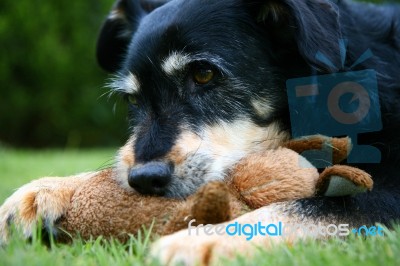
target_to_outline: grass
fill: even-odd
[[[28,150],[16,150],[0,147],[0,179],[1,183],[0,190],[0,201],[3,202],[5,198],[9,196],[15,189],[31,180],[46,176],[65,176],[87,171],[92,171],[103,168],[112,163],[117,149],[85,150],[86,151],[72,150],[44,150],[40,151]]]
[[[253,258],[239,257],[229,262],[229,265],[325,265],[400,265],[400,227],[396,227],[394,231],[385,231],[385,237],[369,237],[365,239],[358,237],[352,237],[345,241],[336,239],[325,242],[310,241],[293,245],[279,245],[269,250],[260,249]],[[106,241],[101,238],[85,241],[77,239],[70,245],[52,244],[50,248],[41,244],[36,234],[30,244],[16,236],[12,238],[9,245],[0,249],[0,265],[38,265],[42,266],[51,265],[138,265],[157,264],[153,262],[149,262],[146,256],[149,245],[148,233],[144,233],[136,239],[132,237],[128,243],[122,244],[116,241]],[[0,200],[2,201],[13,192],[15,188],[31,180],[41,176],[56,175],[68,175],[79,172],[95,170],[109,165],[116,150],[92,150],[74,151],[50,150],[42,151],[18,150],[0,148]]]

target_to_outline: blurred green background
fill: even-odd
[[[71,148],[97,146],[120,146],[127,137],[126,117],[123,103],[117,104],[117,98],[108,99],[105,85],[109,76],[98,67],[95,56],[96,39],[103,20],[113,4],[114,0],[67,0],[47,1],[33,0],[29,1],[1,0],[0,5],[0,96],[0,144],[16,147],[64,147]]]
[[[120,146],[128,136],[124,103],[118,103],[117,98],[107,99],[107,90],[104,86],[109,76],[98,67],[95,58],[95,48],[96,38],[102,22],[115,0],[63,0],[47,1],[33,0],[29,1],[1,0],[0,5],[0,136],[0,144],[15,147],[54,147],[71,148],[99,146]]]

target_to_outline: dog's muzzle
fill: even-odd
[[[146,194],[163,196],[165,193],[168,186],[172,179],[173,165],[168,163],[162,162],[150,162],[145,164],[132,169],[131,169],[128,177],[128,181],[129,185],[137,191],[142,194]]]

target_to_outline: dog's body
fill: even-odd
[[[372,192],[353,197],[334,198],[318,197],[276,204],[239,218],[244,221],[254,221],[258,218],[284,221],[290,219],[311,223],[349,223],[353,225],[371,224],[379,222],[387,225],[400,218],[400,166],[400,137],[397,132],[400,128],[400,8],[393,6],[382,7],[325,0],[256,0],[252,1],[238,0],[211,1],[199,0],[173,0],[164,4],[157,1],[120,0],[115,5],[103,28],[98,45],[98,61],[107,70],[118,73],[111,86],[130,100],[131,137],[119,153],[113,176],[127,189],[134,189],[142,193],[174,197],[184,197],[192,193],[201,185],[211,180],[221,180],[233,164],[249,153],[277,147],[291,136],[288,102],[286,92],[286,80],[296,78],[330,73],[338,70],[341,65],[339,39],[348,39],[348,54],[345,65],[350,65],[368,49],[372,51],[373,57],[355,66],[352,70],[374,69],[377,73],[383,129],[378,132],[359,134],[359,143],[377,146],[382,156],[381,164],[360,164],[359,166],[373,175],[375,187]],[[63,207],[52,208],[52,197],[60,198],[57,192],[78,186],[80,180],[74,177],[69,185],[49,181],[54,187],[51,193],[57,196],[49,196],[41,202],[32,201],[32,194],[40,192],[41,188],[33,184],[11,197],[10,204],[3,205],[0,211],[0,230],[5,231],[7,222],[13,218],[21,224],[33,224],[32,220],[18,215],[18,206],[36,204],[40,211],[34,213],[44,215],[50,225],[62,214]],[[195,237],[184,243],[176,240],[189,237],[182,232],[162,239],[156,246],[164,262],[179,258],[189,262],[192,256],[208,258],[211,249],[227,252],[235,248],[252,247],[249,243],[238,241],[231,245],[218,246],[225,237]],[[333,64],[317,60],[315,54],[322,52]],[[269,240],[257,238],[256,243],[265,245]],[[308,128],[312,121],[304,121],[303,126]],[[31,200],[26,203],[28,193]],[[321,116],[329,115],[321,111]],[[26,234],[30,233],[27,225]]]

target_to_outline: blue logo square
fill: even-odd
[[[353,149],[348,158],[348,162],[359,163],[376,163],[380,162],[380,152],[374,146],[357,145],[357,134],[362,133],[378,131],[382,128],[381,116],[379,98],[376,74],[375,70],[367,69],[367,70],[343,72],[323,75],[292,79],[288,80],[286,84],[287,88],[292,134],[294,138],[310,135],[319,134],[330,136],[340,136],[345,135],[351,137],[354,145]]]

